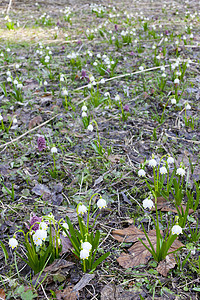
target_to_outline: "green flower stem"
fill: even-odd
[[[86,262],[84,258],[83,263],[83,272],[86,273]]]
[[[53,152],[53,158],[54,168],[54,172],[56,172],[56,167],[55,156]]]
[[[90,198],[88,211],[87,220],[87,234],[89,230],[89,216],[90,212],[91,202],[94,197],[94,196],[98,195],[98,193],[94,193],[96,194],[93,194],[91,198]]]
[[[68,107],[68,105],[67,96],[65,96],[65,105],[67,109]]]
[[[97,130],[97,135],[98,139],[99,149],[101,147],[100,140],[99,131],[97,122],[93,119],[92,121],[95,125]]]
[[[161,124],[162,122],[164,117],[164,113],[170,99],[169,98],[165,105],[163,111],[160,121]]]
[[[5,128],[3,120],[1,120],[2,130],[6,129]]]

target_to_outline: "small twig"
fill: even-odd
[[[6,14],[8,15],[12,4],[12,0],[10,0],[9,3]]]
[[[161,68],[161,66],[156,66],[158,67],[154,67],[147,69],[146,69],[142,71],[138,71],[131,73],[122,74],[111,78],[105,79],[105,83],[106,82],[116,79],[121,78],[128,76],[136,75],[137,74],[144,73],[149,71],[156,70]],[[77,91],[85,88],[88,87],[88,84],[86,85],[75,89],[74,91]],[[171,65],[165,65],[166,68],[170,66]]]
[[[49,299],[46,293],[42,284],[40,285],[41,287],[43,292],[46,299],[49,300]]]
[[[13,140],[2,145],[0,145],[0,148],[2,148],[6,147],[11,144],[17,141],[31,132],[32,132],[41,127],[45,125],[51,121],[59,115],[61,114],[58,114],[48,120],[37,126],[29,130],[20,136],[14,139]]]

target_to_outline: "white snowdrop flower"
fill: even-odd
[[[157,163],[155,159],[150,159],[152,160],[149,160],[148,164],[149,162],[149,166],[154,167],[156,167]]]
[[[90,82],[96,81],[95,80],[94,76],[90,76],[90,78],[89,76]]]
[[[154,204],[152,200],[147,198],[144,200],[143,201],[143,205],[144,209],[148,209],[146,208],[150,209],[155,206],[154,205]]]
[[[81,115],[83,117],[81,118],[87,117],[87,114],[84,110]]]
[[[190,37],[192,40],[194,36],[191,32]]]
[[[48,83],[45,79],[44,84],[45,87],[46,85],[47,87]]]
[[[99,64],[96,62],[94,62],[93,65],[96,66]]]
[[[68,95],[68,91],[64,88],[62,90],[62,94],[63,96],[67,96]]]
[[[100,81],[101,84],[104,84],[105,83],[105,79],[103,77]]]
[[[51,149],[51,153],[54,154],[58,152],[57,148],[56,147],[52,147]]]
[[[49,54],[52,54],[52,51],[50,49]]]
[[[180,235],[178,234],[182,234],[182,228],[178,225],[174,225],[171,230],[173,235],[175,234]]]
[[[166,76],[166,74],[164,73],[162,73],[162,77],[165,78]]]
[[[115,97],[115,101],[119,101],[120,100],[120,96],[117,94]]]
[[[65,80],[63,76],[61,76],[60,79],[61,82],[64,82]]]
[[[85,105],[83,105],[81,109],[84,113],[85,112],[87,111],[87,106]]]
[[[9,52],[11,51],[10,48],[7,48],[6,51]]]
[[[144,69],[143,65],[142,67],[141,65],[139,68],[140,71],[143,71]]]
[[[169,158],[168,156],[167,163],[170,164],[174,163],[174,158],[170,156]]]
[[[97,55],[97,58],[101,58],[101,54],[99,52]]]
[[[165,66],[161,66],[160,70],[164,72],[165,70]]]
[[[81,214],[82,215],[87,212],[87,207],[85,205],[81,204],[78,206],[78,215]]]
[[[16,79],[12,82],[16,85],[18,84],[18,81]]]
[[[153,45],[152,48],[153,50],[156,49],[156,45]]]
[[[80,259],[84,259],[82,260],[87,259],[88,259],[90,254],[88,250],[86,249],[82,249],[80,252]]]
[[[186,110],[190,110],[191,108],[190,104],[188,102],[185,107]]]
[[[174,98],[171,99],[171,104],[176,104],[176,99]]]
[[[176,65],[174,64],[171,65],[172,70],[174,70],[176,67]]]
[[[103,95],[106,97],[110,97],[110,93],[108,92],[107,92]]]
[[[138,172],[138,176],[141,177],[145,176],[146,174],[146,172],[142,169],[141,168]]]
[[[195,255],[196,251],[197,250],[193,249],[191,251],[191,255]]]
[[[6,74],[9,78],[11,76],[11,72],[8,70],[6,73]]]
[[[90,252],[92,248],[92,245],[88,242],[83,242],[81,245],[81,249],[83,250],[84,249]]]
[[[107,206],[106,202],[107,201],[101,198],[97,201],[97,205],[99,209],[105,208]]]
[[[2,115],[1,114],[0,117],[0,123],[3,119]]]
[[[61,225],[67,230],[69,229],[69,227],[67,223],[66,222]]]
[[[161,175],[166,174],[167,174],[167,171],[166,166],[165,168],[164,166],[160,168],[160,173]]]
[[[18,122],[16,117],[15,116],[12,120],[13,125],[14,124],[18,124],[16,123]]]
[[[158,54],[156,57],[157,60],[160,60],[161,58],[160,54],[159,56]]]
[[[34,243],[38,246],[41,246],[42,245],[42,241],[45,241],[47,237],[47,232],[46,230],[38,229],[35,233],[34,235],[33,233],[33,239]]]
[[[0,54],[1,57],[4,57],[4,53],[2,51]]]
[[[166,36],[164,40],[166,43],[168,40],[168,38]]]
[[[7,77],[7,82],[12,82],[12,78],[11,77]]]
[[[186,36],[184,34],[182,38],[184,40],[186,40]]]
[[[47,230],[48,226],[49,225],[45,222],[40,222],[39,227],[39,229],[43,230]]]
[[[93,81],[92,84],[94,86],[97,84],[96,81]]]
[[[178,45],[179,43],[178,39],[177,41],[176,39],[175,44]]]
[[[87,87],[90,89],[91,89],[92,85],[90,82]]]
[[[18,242],[17,239],[13,238],[12,238],[10,239],[9,240],[9,246],[13,249],[17,247],[18,246]]]
[[[23,86],[21,83],[18,83],[17,88],[21,89]]]
[[[184,169],[180,167],[180,168],[177,169],[176,174],[177,175],[184,176],[186,172],[185,171]]]
[[[180,81],[177,77],[174,81],[174,84],[179,84]]]
[[[92,132],[93,130],[94,129],[92,124],[89,124],[87,128],[88,131]]]

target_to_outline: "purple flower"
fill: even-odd
[[[30,219],[29,221],[30,227],[33,226],[32,229],[34,231],[38,230],[39,228],[39,224],[37,223],[35,222],[39,222],[40,223],[42,220],[42,218],[38,217],[33,213],[31,213]]]
[[[62,46],[62,50],[65,50],[65,46]]]
[[[123,109],[125,109],[123,110],[128,112],[129,110],[129,106],[126,104]]]
[[[46,142],[44,137],[43,136],[39,136],[41,137],[38,137],[37,142],[39,152],[40,151],[44,150],[45,148],[46,150]]]
[[[117,24],[115,24],[115,25],[115,29],[117,32],[118,28]]]
[[[86,77],[86,71],[84,70],[82,70],[81,75],[82,79]]]
[[[81,39],[80,41],[79,39],[77,42],[78,45],[81,45],[82,43]]]

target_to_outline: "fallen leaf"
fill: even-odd
[[[114,284],[105,285],[101,292],[101,300],[139,300],[141,299],[140,295],[146,299],[148,299],[146,293],[140,288],[136,286],[135,286],[129,290],[125,290],[120,286],[115,286]]]
[[[126,193],[122,192],[121,193],[123,197],[123,200],[127,203],[131,205],[132,205],[132,203],[125,194]]]
[[[36,282],[40,283],[45,277],[45,283],[48,284],[52,283],[53,281],[53,276],[55,275],[58,277],[59,274],[66,277],[70,268],[74,265],[74,263],[69,261],[67,261],[64,259],[56,259],[52,264],[46,267],[42,273],[41,275],[39,272],[39,275],[37,274],[33,277],[32,282],[34,286],[36,283]]]
[[[162,211],[165,212],[173,212],[177,213],[177,209],[171,207],[171,203],[166,201],[166,199],[162,197],[158,197],[157,200],[157,209]],[[185,213],[186,207],[185,205],[182,205],[177,207],[180,208],[180,211],[182,206],[183,209]],[[188,215],[189,214],[190,214],[194,212],[193,209],[189,209]],[[155,207],[154,207],[150,210],[155,211]],[[153,199],[154,204],[155,203],[155,199]]]
[[[133,225],[132,225],[127,228],[120,230],[122,229],[114,230],[112,233],[112,235],[117,241],[122,242],[134,242],[138,241],[138,238],[142,238],[144,237],[144,233],[136,227]]]
[[[50,189],[46,186],[42,184],[36,184],[34,188],[32,189],[32,193],[33,192],[37,195],[39,196],[44,195],[49,195],[50,197],[51,193]]]
[[[87,285],[88,285],[88,284],[95,276],[95,274],[84,274],[80,281],[75,285],[73,289],[74,291],[78,291],[82,289]]]
[[[52,274],[52,272],[56,272],[61,269],[63,268],[67,268],[73,266],[74,264],[73,262],[67,261],[64,259],[56,259],[52,264],[44,269],[44,272],[49,272],[49,270]]]
[[[29,130],[37,126],[38,124],[39,126],[42,122],[43,121],[41,116],[39,115],[35,117],[31,120],[30,119],[29,126]]]
[[[59,290],[55,292],[56,296],[56,299],[59,300],[74,300],[79,299],[79,293],[73,290],[73,286],[69,286],[63,291],[61,291]]]
[[[134,242],[134,243],[128,250],[129,253],[122,252],[120,256],[117,258],[117,262],[124,268],[131,268],[138,265],[142,264],[146,264],[151,257],[152,256],[151,254],[137,238],[141,238],[145,244],[149,247],[150,247],[149,243],[146,238],[144,233],[138,229],[138,228],[133,225],[129,226],[129,227],[122,230],[116,230],[112,232],[113,237],[120,242]],[[152,230],[148,232],[148,236],[154,248],[155,249],[156,249],[156,245],[157,239],[156,234],[156,230]],[[176,239],[172,245],[169,250],[169,252],[176,250],[179,248],[184,246],[180,241]],[[163,234],[162,232],[161,230],[161,234]]]
[[[160,262],[156,270],[162,275],[166,277],[169,271],[169,270],[174,268],[176,264],[176,261],[173,254],[168,254],[170,255],[167,255],[165,259]]]
[[[4,289],[0,289],[0,300],[5,300],[6,298],[5,292]]]
[[[121,155],[110,155],[106,158],[112,163],[118,163],[123,156]]]

